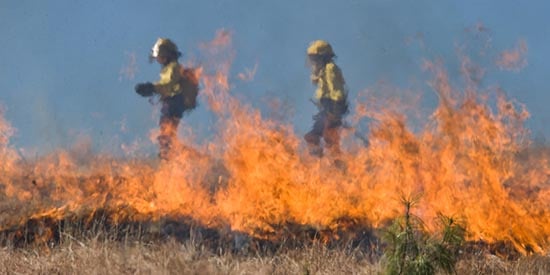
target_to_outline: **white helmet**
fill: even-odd
[[[169,39],[165,38],[158,38],[151,50],[151,53],[149,57],[151,62],[155,59],[160,56],[169,56],[173,57],[177,59],[181,56],[181,54],[178,50],[176,44]]]

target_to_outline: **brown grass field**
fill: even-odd
[[[171,240],[160,242],[128,242],[88,240],[77,240],[67,236],[61,245],[51,248],[43,247],[13,248],[5,247],[0,250],[0,273],[5,274],[379,274],[382,270],[378,262],[372,262],[360,251],[347,251],[340,249],[329,249],[323,246],[316,245],[295,249],[282,251],[272,255],[263,255],[251,254],[245,255],[228,252],[221,248],[217,252],[206,249],[198,243],[191,241],[179,242]],[[550,274],[550,257],[538,255],[523,257],[513,261],[508,261],[490,254],[474,254],[463,257],[456,265],[457,274]]]
[[[379,246],[367,245],[354,245],[350,242],[327,245],[315,240],[304,241],[300,244],[295,242],[281,243],[269,243],[236,234],[226,236],[201,228],[195,229],[187,227],[185,236],[177,234],[169,235],[152,232],[159,227],[144,224],[140,225],[135,224],[113,228],[99,226],[84,228],[75,224],[56,224],[55,236],[44,241],[37,239],[21,240],[22,236],[3,232],[0,253],[0,274],[7,274],[383,274],[381,263],[382,250]],[[456,274],[550,274],[550,256],[535,254],[524,256],[520,255],[510,246],[494,246],[470,243],[464,246],[456,266]],[[35,234],[40,233],[49,236],[47,227],[38,228],[36,224],[28,223],[23,233],[18,229],[18,234]]]

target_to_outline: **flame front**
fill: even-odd
[[[120,210],[119,216],[112,219],[155,220],[165,216],[188,216],[212,227],[227,227],[262,238],[277,238],[282,227],[290,223],[326,230],[334,229],[342,218],[351,219],[364,226],[382,227],[387,221],[402,213],[401,196],[423,195],[415,211],[427,224],[428,229],[435,230],[435,218],[438,213],[462,216],[466,219],[470,240],[510,241],[520,250],[547,251],[550,232],[550,199],[548,155],[545,148],[533,149],[523,122],[530,116],[523,106],[499,94],[493,109],[488,99],[477,92],[474,81],[469,81],[464,91],[454,89],[440,64],[427,62],[424,67],[434,75],[431,85],[439,97],[439,105],[418,134],[410,130],[401,106],[386,104],[377,105],[375,100],[356,100],[353,121],[357,123],[367,116],[372,119],[368,136],[368,146],[354,133],[355,125],[343,130],[344,153],[340,156],[346,168],[336,167],[330,157],[320,159],[309,155],[292,126],[263,117],[259,111],[231,96],[228,75],[233,56],[230,33],[221,31],[213,41],[200,47],[212,62],[204,64],[200,71],[203,84],[202,95],[211,111],[218,117],[216,138],[206,143],[196,143],[191,132],[180,137],[182,144],[171,161],[157,166],[147,160],[133,159],[121,160],[109,155],[96,155],[80,161],[72,150],[60,150],[30,163],[23,162],[7,142],[14,129],[0,116],[0,159],[3,163],[1,179],[3,200],[2,208],[11,210],[0,216],[0,226],[5,228],[32,218],[48,217],[61,218],[68,214],[104,208]],[[368,91],[360,96],[371,99]],[[128,208],[135,209],[132,213],[121,211]]]

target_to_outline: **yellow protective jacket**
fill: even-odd
[[[315,93],[315,100],[320,101],[324,99],[329,99],[335,102],[343,102],[347,100],[347,93],[345,89],[345,82],[341,71],[337,65],[332,62],[329,62],[320,70],[318,75],[312,76],[313,82],[317,85],[317,89]]]
[[[182,84],[183,80],[183,77],[181,73],[182,68],[180,64],[176,61],[172,61],[161,69],[159,82],[154,83],[155,91],[160,94],[163,99],[177,95],[183,93],[184,88]]]

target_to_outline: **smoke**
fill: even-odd
[[[10,138],[15,134],[15,130],[8,121],[4,118],[5,108],[0,104],[0,164],[0,172],[5,173],[8,171],[13,171],[15,167],[15,164],[19,157],[14,149],[10,145]]]
[[[134,80],[135,76],[138,71],[137,63],[136,54],[135,52],[125,52],[124,54],[126,58],[126,64],[122,66],[119,72],[119,81],[122,81],[123,79],[128,80]]]
[[[527,54],[528,50],[526,41],[524,39],[520,39],[517,43],[516,47],[512,49],[506,50],[501,53],[496,61],[496,63],[500,69],[510,71],[518,72],[527,66],[528,62],[527,61]]]
[[[8,34],[23,33],[25,39],[11,39],[0,42],[8,46],[2,53],[19,53],[2,59],[13,65],[8,71],[0,67],[0,72],[15,83],[35,83],[17,100],[7,102],[20,118],[12,121],[29,143],[51,148],[55,152],[38,157],[32,171],[35,181],[4,179],[8,173],[20,174],[19,157],[10,143],[16,130],[0,116],[0,158],[2,165],[6,194],[22,199],[22,205],[31,197],[45,206],[38,213],[96,207],[129,205],[142,215],[187,214],[208,224],[222,225],[260,235],[276,232],[276,226],[291,222],[321,229],[333,227],[340,217],[350,217],[378,227],[399,212],[399,193],[425,193],[419,208],[420,216],[428,220],[438,212],[464,214],[470,222],[472,238],[487,240],[510,240],[518,246],[534,244],[545,249],[548,232],[548,156],[528,153],[520,162],[516,157],[528,151],[529,131],[523,127],[530,114],[522,104],[508,98],[492,73],[495,65],[504,72],[527,69],[527,38],[533,53],[532,35],[518,41],[516,47],[502,51],[500,45],[518,38],[516,33],[509,31],[501,44],[493,37],[509,27],[489,19],[490,24],[469,22],[479,12],[482,19],[501,7],[477,8],[427,2],[319,1],[248,3],[239,5],[221,0],[213,11],[196,1],[197,9],[182,16],[183,4],[151,9],[150,5],[133,4],[145,14],[122,16],[111,7],[106,10],[88,7],[70,14],[50,3],[38,12],[2,14],[21,24],[1,24],[0,28],[38,26],[43,40],[35,45],[32,32],[14,31]],[[182,41],[181,49],[198,48],[204,75],[200,98],[202,105],[182,121],[180,139],[183,145],[174,162],[160,167],[148,158],[117,161],[113,150],[103,150],[107,157],[94,154],[92,143],[97,141],[103,149],[109,142],[129,156],[154,143],[157,129],[158,106],[153,107],[133,93],[134,82],[152,80],[157,76],[158,66],[137,67],[149,50],[149,41],[161,35]],[[310,85],[304,50],[311,40],[321,38],[332,42],[349,88],[354,112],[349,119],[351,126],[343,130],[345,172],[335,167],[330,158],[317,159],[306,154],[300,132],[310,125],[314,107],[307,101],[316,88]],[[196,134],[200,126],[216,131],[211,139]],[[222,26],[236,31],[219,30],[209,43],[196,44]],[[46,52],[23,61],[17,58],[36,52]],[[125,64],[120,66],[120,51],[127,48]],[[267,93],[266,109],[256,107]],[[117,134],[125,134],[127,140],[117,140]],[[411,121],[425,111],[412,127]],[[50,22],[45,30],[40,20]],[[545,105],[538,97],[532,103]],[[23,105],[30,97],[33,104]]]
[[[245,68],[243,72],[238,73],[237,78],[244,82],[249,82],[254,80],[254,77],[258,68],[258,63],[256,62],[253,68]]]

